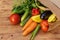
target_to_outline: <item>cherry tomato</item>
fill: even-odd
[[[33,8],[32,11],[32,15],[34,16],[39,14],[39,9],[35,8]]]
[[[10,22],[13,24],[18,24],[20,21],[20,16],[17,14],[12,14],[10,17]]]
[[[47,32],[49,27],[48,21],[47,20],[43,20],[40,24],[41,25],[41,29],[45,32]]]

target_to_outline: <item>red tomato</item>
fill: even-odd
[[[35,8],[33,8],[32,11],[32,15],[34,16],[39,14],[39,9]]]
[[[44,24],[45,26],[49,26],[48,21],[46,20],[42,20],[41,24]]]
[[[44,25],[41,27],[42,31],[47,32],[49,27]]]
[[[41,29],[45,32],[47,32],[49,27],[48,21],[47,20],[43,20],[40,24],[41,25]]]
[[[10,17],[10,22],[13,24],[18,24],[20,21],[20,16],[17,14],[12,14]]]

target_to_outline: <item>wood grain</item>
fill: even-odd
[[[12,4],[13,4],[12,0],[0,0],[0,40],[29,40],[30,36],[30,35],[24,37],[22,34],[22,29],[21,31],[22,27],[21,28],[19,24],[17,25],[12,25],[9,21],[9,17],[11,14]],[[40,30],[35,39],[36,40],[60,40],[60,25],[58,25],[56,29],[53,30],[46,33],[45,33]],[[52,28],[55,24],[53,25],[51,23]],[[60,24],[60,23],[59,22],[59,24]]]

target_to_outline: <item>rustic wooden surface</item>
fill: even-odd
[[[18,25],[12,25],[9,21],[9,17],[11,14],[12,4],[12,0],[0,0],[0,40],[29,40],[30,36],[30,35],[24,37],[23,35],[22,37],[22,30],[21,29],[23,28]],[[58,25],[57,28],[49,32],[45,33],[40,30],[35,39],[36,40],[60,40],[60,25]],[[59,23],[60,23],[60,22],[58,22],[55,24],[53,25],[56,25],[58,23]],[[53,27],[53,26],[52,25],[52,27]]]

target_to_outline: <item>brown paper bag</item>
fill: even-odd
[[[50,23],[49,25],[50,25],[49,31],[55,29],[55,28],[60,26],[60,9],[49,0],[39,0],[40,2],[46,6],[56,15],[57,19],[58,20],[54,23]]]
[[[39,0],[40,2],[46,6],[54,13],[55,13],[59,21],[60,21],[60,9],[49,0]]]

